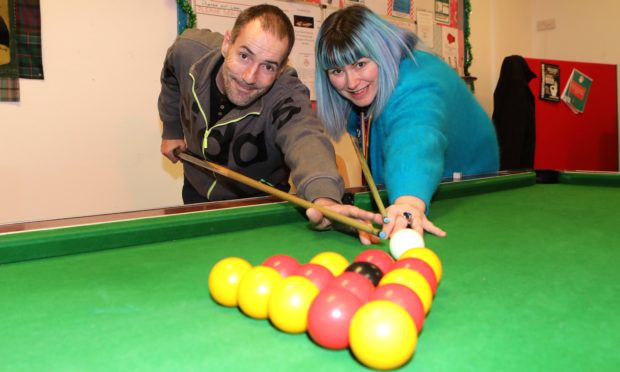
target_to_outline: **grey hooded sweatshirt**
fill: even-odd
[[[289,175],[300,197],[311,201],[321,196],[340,201],[343,194],[343,181],[337,170],[334,150],[311,106],[308,88],[300,81],[294,68],[286,67],[268,92],[247,107],[235,107],[216,123],[207,123],[210,113],[210,91],[212,72],[223,57],[220,50],[223,40],[223,35],[207,30],[187,29],[168,50],[161,75],[161,90],[158,102],[159,115],[163,123],[163,139],[185,139],[189,152],[257,180],[288,190]],[[184,164],[184,175],[198,192],[213,201],[234,199],[262,195],[260,191],[189,164]]]

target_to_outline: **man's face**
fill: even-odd
[[[279,75],[285,62],[284,58],[288,48],[288,38],[280,39],[276,36],[263,30],[259,20],[255,20],[243,26],[233,44],[230,32],[226,33],[221,49],[225,59],[220,72],[224,87],[224,93],[232,103],[238,106],[247,106],[265,93],[273,84]]]

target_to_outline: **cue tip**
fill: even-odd
[[[384,215],[383,218],[383,222],[386,224],[390,222],[390,220],[388,216],[386,215]]]
[[[385,240],[387,239],[387,235],[385,231],[380,231],[378,235],[380,239]]]

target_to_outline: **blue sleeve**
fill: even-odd
[[[444,169],[445,155],[448,144],[446,136],[447,116],[450,109],[449,104],[453,100],[450,91],[450,79],[444,75],[441,66],[433,67],[432,61],[418,61],[418,63],[431,62],[430,65],[421,67],[411,62],[401,65],[400,80],[381,118],[383,130],[384,146],[383,156],[385,181],[391,203],[400,196],[409,195],[416,196],[424,201],[428,210],[432,196],[441,181]]]

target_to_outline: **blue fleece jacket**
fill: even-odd
[[[399,68],[399,80],[385,108],[379,117],[373,117],[370,130],[369,163],[376,184],[385,186],[391,203],[400,196],[411,195],[422,199],[426,204],[428,213],[431,199],[443,177],[451,177],[454,172],[461,172],[464,176],[497,171],[499,166],[499,153],[495,130],[490,119],[462,80],[450,66],[432,54],[417,50],[413,53],[416,61],[407,58],[402,61]],[[354,112],[349,119],[348,130],[355,135],[360,124],[359,114]]]

